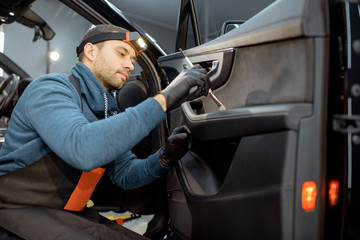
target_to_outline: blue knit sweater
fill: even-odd
[[[83,110],[82,112],[80,98],[78,93],[66,74],[51,74],[45,75],[31,82],[22,95],[13,111],[3,146],[0,151],[0,175],[10,172],[28,165],[52,151],[71,166],[84,171],[88,171],[101,166],[106,166],[108,173],[113,181],[124,189],[136,188],[147,184],[164,174],[167,168],[158,161],[158,151],[146,159],[136,159],[130,150],[142,139],[148,135],[153,128],[165,119],[165,115],[159,103],[154,98],[149,98],[137,106],[128,109],[122,113],[112,116],[112,112],[117,110],[116,100],[103,87],[88,68],[83,64],[79,62],[71,70],[74,76],[79,80],[82,92]],[[104,118],[105,101],[104,92],[107,98],[108,118]]]

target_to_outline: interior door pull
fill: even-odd
[[[212,91],[211,86],[208,91],[209,94],[213,100],[219,108],[219,110],[226,110],[225,106],[224,106],[214,94]],[[190,60],[184,53],[182,49],[180,48],[179,50],[184,57],[185,61],[185,62],[189,68],[192,68],[193,66],[192,62]],[[210,76],[210,72],[214,70],[215,71],[218,64],[218,61],[213,61],[212,64],[212,69],[208,72],[209,78]]]
[[[208,73],[209,77],[215,73],[218,69],[219,64],[219,60],[214,60],[213,62],[212,60],[212,65],[211,69]]]

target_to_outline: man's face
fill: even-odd
[[[93,67],[92,71],[96,77],[106,90],[118,90],[122,88],[128,79],[131,72],[134,68],[134,64],[136,60],[135,50],[128,44],[122,41],[118,40],[109,40],[104,42],[99,46],[99,44],[94,46],[96,50],[95,54],[95,58],[93,63]]]

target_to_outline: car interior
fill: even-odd
[[[32,81],[34,77],[27,73],[24,69],[3,53],[0,52],[0,67],[4,70],[4,75],[0,80],[0,127],[1,131],[0,140],[0,145],[4,140],[4,136],[8,125],[12,110],[27,85]],[[35,0],[25,0],[23,1],[2,1],[0,4],[0,12],[3,24],[10,24],[16,22],[34,30],[33,43],[41,39],[49,42],[57,33],[48,25],[44,19],[31,9],[32,4]],[[119,108],[119,112],[124,111],[128,107],[134,106],[144,100],[148,97],[153,95],[159,90],[158,86],[154,85],[154,77],[150,68],[149,64],[142,60],[143,58],[139,57],[136,68],[137,70],[133,72],[130,76],[128,84],[121,90],[114,92]],[[159,133],[155,130],[133,149],[135,154],[139,157],[145,157],[157,150],[161,142],[157,141],[153,147],[151,142],[159,138]],[[128,95],[131,97],[126,97]]]
[[[0,148],[4,140],[4,138],[9,121],[12,109],[16,103],[17,99],[19,98],[26,87],[31,81],[31,77],[3,53],[0,53],[0,66],[5,73],[5,77],[1,77],[0,84],[0,144]]]
[[[347,88],[347,77],[357,78],[358,73],[347,74],[349,58],[344,57],[347,53],[358,54],[345,43],[356,40],[356,31],[350,37],[346,32],[348,23],[359,26],[359,3],[342,1],[308,0],[275,0],[249,19],[227,19],[211,41],[203,42],[199,32],[196,10],[202,9],[193,0],[181,0],[175,52],[160,56],[155,46],[139,57],[137,69],[123,88],[114,94],[121,112],[155,94],[173,80],[187,66],[184,56],[177,50],[182,48],[193,64],[199,64],[209,71],[212,91],[227,109],[221,109],[209,95],[183,102],[167,113],[167,119],[157,127],[132,150],[139,159],[148,156],[165,143],[167,134],[181,124],[186,124],[192,132],[192,145],[190,150],[165,177],[166,192],[160,197],[169,219],[162,219],[162,224],[171,224],[171,230],[181,239],[236,239],[240,236],[245,239],[330,239],[334,237],[339,240],[348,231],[357,232],[360,225],[352,209],[359,209],[359,183],[356,159],[359,153],[358,147],[349,135],[349,126],[356,126],[357,120],[346,115],[350,112],[358,114],[358,99],[351,101],[345,98],[357,95]],[[0,143],[5,133],[12,108],[32,78],[4,54],[0,54],[0,63],[7,75],[0,82]],[[51,39],[55,33],[38,15],[28,10],[20,12],[23,5],[16,6],[17,1],[6,1],[20,16],[15,17],[8,15],[8,23],[16,21],[34,29],[36,38]],[[116,21],[111,13],[112,6],[101,1],[100,7],[93,0],[87,0],[84,8],[72,1],[62,0],[68,6],[77,9],[93,23]],[[304,190],[308,182],[315,183],[316,194],[311,209],[305,207]],[[330,201],[330,187],[334,180],[338,185],[335,204]],[[17,2],[28,6],[33,0]],[[10,7],[0,2],[1,9]]]
[[[151,196],[156,196],[154,199],[165,201],[164,192],[160,194],[158,185],[163,183],[155,183],[147,187],[132,191],[132,190],[125,191],[109,184],[110,179],[105,176],[101,180],[97,189],[93,195],[92,200],[96,202],[96,208],[101,212],[112,210],[118,212],[130,211],[143,214],[151,214],[156,209],[163,208],[149,200],[139,204],[133,201],[134,198],[143,200]],[[12,111],[17,101],[27,86],[35,78],[30,75],[20,66],[3,53],[0,53],[0,66],[4,72],[4,76],[0,81],[0,148],[4,141],[4,137],[8,126]],[[139,56],[135,68],[137,69],[132,72],[126,85],[120,90],[113,92],[119,108],[118,112],[123,112],[129,107],[135,106],[147,98],[156,94],[160,88],[158,81],[158,77],[150,64],[147,56]],[[6,14],[0,13],[4,16],[8,16],[4,24],[9,24],[16,22],[34,31],[33,43],[42,40],[49,41],[59,33],[54,30],[38,15],[31,8],[31,3],[35,1],[20,1],[16,2],[8,1],[4,1],[0,3],[0,10],[7,9]],[[165,137],[160,131],[164,131],[164,125],[161,124],[131,150],[138,158],[144,158],[157,151],[164,141]],[[166,220],[165,216],[160,216],[160,223],[163,224]],[[10,12],[14,12],[16,16],[9,16]],[[156,230],[160,226],[155,226]],[[0,228],[0,232],[4,230]]]

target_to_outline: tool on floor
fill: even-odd
[[[132,220],[138,218],[142,217],[141,216],[140,214],[133,214],[129,215],[125,215],[117,217],[111,216],[109,216],[105,217],[112,221],[115,221],[117,224],[122,225],[123,225],[124,222]]]
[[[219,110],[226,110],[226,108],[225,107],[215,95],[212,91],[210,87],[208,92],[211,97],[216,104],[219,108]],[[193,65],[189,58],[186,56],[181,48],[179,48],[179,50],[184,57],[186,63],[189,68],[193,67]]]

